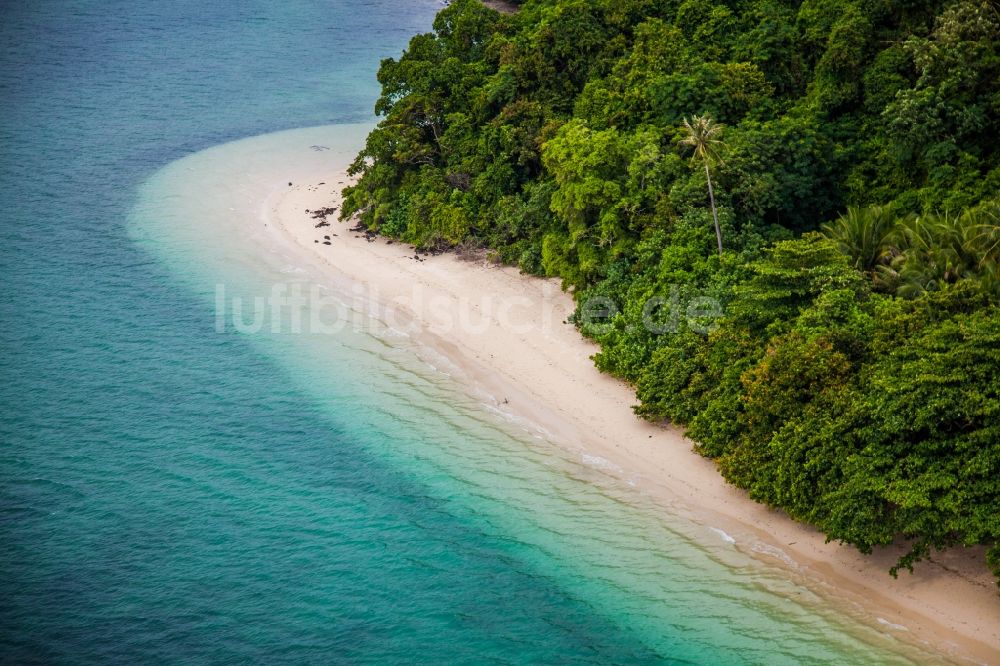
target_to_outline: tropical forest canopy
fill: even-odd
[[[343,216],[424,248],[489,248],[495,258],[532,274],[559,277],[580,303],[575,323],[601,345],[597,366],[635,385],[642,417],[683,425],[701,453],[715,460],[727,480],[862,551],[899,541],[909,546],[897,566],[908,567],[937,548],[984,544],[991,567],[1000,576],[1000,21],[996,6],[976,0],[530,0],[516,14],[502,15],[473,0],[457,0],[437,16],[433,33],[414,37],[403,57],[382,62],[377,113],[384,117],[352,167],[358,184],[347,188]]]

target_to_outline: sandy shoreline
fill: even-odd
[[[415,257],[410,246],[360,237],[330,215],[330,226],[319,228],[310,211],[339,205],[339,191],[347,177],[344,172],[318,175],[311,181],[283,189],[268,200],[264,212],[269,228],[308,252],[341,284],[345,279],[364,290],[365,298],[388,307],[380,315],[447,357],[472,382],[494,398],[496,409],[539,425],[549,439],[579,455],[605,460],[613,472],[674,512],[723,529],[739,549],[786,566],[793,577],[860,606],[869,619],[906,640],[928,643],[944,654],[981,663],[1000,663],[1000,596],[984,564],[982,549],[957,550],[918,565],[915,575],[904,572],[895,581],[886,572],[896,555],[887,551],[868,558],[852,548],[825,543],[821,534],[748,499],[745,493],[726,484],[711,462],[695,454],[681,433],[642,422],[633,415],[634,391],[623,383],[598,372],[589,358],[598,349],[564,321],[574,309],[571,297],[560,290],[558,282],[521,276],[516,269],[495,267],[483,261],[468,262],[451,255]]]

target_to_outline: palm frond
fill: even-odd
[[[891,257],[898,252],[896,240],[897,232],[897,219],[886,207],[873,206],[864,208],[849,207],[846,213],[832,223],[825,224],[822,228],[825,235],[836,243],[842,253],[854,259],[855,267],[868,272],[873,271],[877,265],[886,264]]]
[[[721,137],[724,129],[724,124],[714,122],[709,116],[700,116],[694,115],[690,121],[685,116],[683,123],[685,134],[679,141],[681,145],[693,148],[692,160],[709,161],[716,158],[719,150],[723,144]]]

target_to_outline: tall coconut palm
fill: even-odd
[[[718,247],[720,257],[723,251],[722,236],[718,218],[710,172],[710,164],[717,156],[718,149],[723,145],[720,137],[724,126],[715,122],[707,116],[693,116],[690,122],[685,117],[683,123],[686,135],[679,141],[681,145],[693,147],[692,161],[702,161],[706,174],[707,184]]]

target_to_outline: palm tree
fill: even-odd
[[[915,298],[927,292],[941,290],[950,282],[956,266],[948,232],[947,220],[942,221],[936,213],[927,213],[922,215],[914,215],[902,221],[900,228],[900,240],[903,253],[892,267],[897,276],[896,295],[906,298]]]
[[[975,235],[975,218],[967,214],[962,215],[928,213],[903,220],[900,226],[899,240],[902,254],[892,265],[898,279],[896,295],[911,298],[929,291],[936,291],[962,280],[977,278],[979,260],[969,239]]]
[[[980,275],[988,275],[995,278],[1000,270],[1000,200],[994,200],[982,204],[976,208],[966,211],[962,216],[964,245],[968,253],[974,256],[975,268]]]
[[[827,237],[836,242],[840,251],[853,259],[856,267],[864,271],[873,272],[877,266],[887,264],[896,251],[897,219],[887,208],[880,206],[864,207],[849,207],[846,213],[833,222],[822,225],[823,231]]]
[[[885,207],[851,208],[836,221],[823,225],[825,235],[836,242],[841,252],[853,258],[856,267],[869,273],[878,289],[906,298],[914,298],[931,291],[941,290],[960,281],[975,280],[983,292],[1000,295],[1000,201],[993,200],[958,214],[932,213],[896,218]]]
[[[699,160],[703,162],[706,174],[707,183],[718,246],[718,252],[721,257],[723,250],[721,231],[718,218],[710,172],[710,162],[715,159],[718,148],[723,145],[720,136],[724,126],[715,122],[707,116],[693,116],[690,123],[686,117],[683,121],[686,134],[680,141],[680,145],[691,146],[694,150],[692,161]]]

